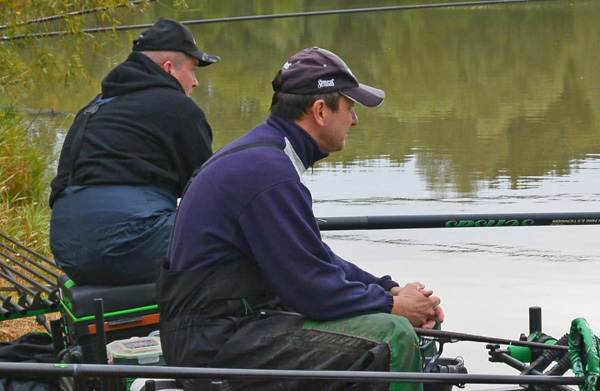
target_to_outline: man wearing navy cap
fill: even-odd
[[[79,112],[66,136],[60,157],[56,176],[51,183],[50,205],[52,209],[50,244],[57,263],[76,284],[107,285],[145,283],[155,280],[156,260],[166,254],[175,214],[176,203],[193,171],[212,155],[212,131],[201,108],[189,97],[193,88],[197,86],[196,69],[219,61],[219,57],[199,50],[190,31],[178,21],[161,18],[133,42],[132,52],[125,61],[110,72],[102,82],[102,93]]]
[[[187,190],[180,205],[167,262],[163,263],[157,282],[161,320],[160,332],[164,356],[169,365],[240,368],[394,371],[420,371],[422,366],[418,343],[413,327],[431,328],[444,318],[439,299],[419,281],[401,287],[389,276],[377,277],[338,256],[323,242],[312,208],[312,197],[302,178],[303,173],[317,161],[343,149],[350,128],[358,124],[355,103],[374,108],[384,102],[384,91],[359,83],[346,64],[332,52],[315,47],[301,51],[287,60],[273,81],[274,94],[269,119],[226,147],[206,162]],[[228,382],[233,390],[421,390],[421,383],[356,383],[330,382],[233,380]],[[190,380],[184,384],[188,390],[210,389],[206,381]]]

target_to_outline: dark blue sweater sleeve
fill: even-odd
[[[366,284],[376,284],[382,286],[388,292],[392,287],[399,286],[399,284],[392,280],[391,276],[387,275],[380,277],[379,278],[363,270],[354,264],[343,259],[333,252],[327,244],[323,243],[333,260],[333,263],[343,269],[346,275],[346,279],[353,281],[360,281]]]
[[[368,313],[382,312],[390,313],[393,305],[393,297],[384,286],[388,281],[383,282],[338,257],[322,242],[317,223],[312,211],[312,203],[310,192],[298,181],[287,181],[273,186],[257,195],[245,208],[239,219],[239,224],[252,254],[267,279],[286,305],[312,319],[323,320],[342,318]]]

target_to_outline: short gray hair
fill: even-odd
[[[185,53],[177,51],[142,51],[141,53],[149,57],[152,61],[161,66],[167,61],[171,61],[176,69],[180,69],[184,63],[187,55]]]

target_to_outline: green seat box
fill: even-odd
[[[146,337],[152,332],[158,330],[159,316],[155,293],[155,284],[151,283],[135,285],[113,286],[78,286],[65,275],[58,278],[58,286],[60,290],[61,311],[63,315],[67,344],[71,347],[78,345],[82,347],[83,363],[97,363],[97,353],[96,330],[94,308],[94,299],[101,298],[103,302],[104,322],[107,343],[134,337]]]

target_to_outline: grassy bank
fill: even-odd
[[[0,232],[45,255],[50,255],[48,240],[50,212],[47,201],[48,188],[51,172],[47,169],[53,159],[52,152],[54,132],[48,129],[35,117],[23,117],[9,110],[0,110]],[[35,322],[34,318],[28,318],[2,322],[0,329],[0,341],[13,340],[29,331],[42,330]],[[1,294],[15,298],[15,292],[6,291]],[[6,280],[0,278],[0,286],[11,286]]]
[[[94,35],[81,33],[81,29],[122,24],[119,20],[129,18],[136,13],[145,11],[151,3],[130,2],[126,0],[81,0],[74,2],[50,2],[41,0],[5,1],[0,0],[0,24],[3,36],[10,37],[53,31],[66,31],[65,35],[48,38],[11,39],[0,42],[0,124],[0,232],[36,251],[51,258],[49,246],[49,232],[50,210],[48,206],[49,182],[55,172],[52,166],[56,158],[56,131],[54,126],[47,126],[46,119],[40,116],[22,114],[6,108],[12,105],[27,107],[40,94],[54,93],[40,89],[40,80],[53,80],[59,95],[66,95],[73,82],[85,79],[88,75],[83,59],[83,49],[93,48],[95,55],[101,53],[106,42],[114,37],[110,34],[103,34],[100,39]],[[32,318],[0,322],[0,341],[12,340],[29,331],[41,330]],[[1,290],[10,284],[0,276],[0,294],[16,297],[15,292]],[[172,6],[185,7],[185,1],[175,0]],[[38,19],[56,15],[52,21]],[[92,10],[89,14],[79,13],[85,10]]]
[[[50,212],[47,201],[48,189],[51,172],[47,169],[53,160],[52,149],[54,141],[54,133],[38,122],[36,117],[23,117],[9,110],[0,111],[0,232],[11,237],[44,254],[49,254],[48,241]]]

